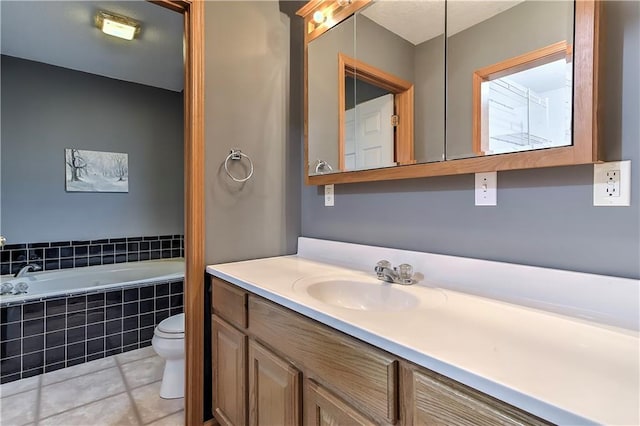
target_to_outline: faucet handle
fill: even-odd
[[[13,291],[13,284],[11,283],[2,283],[1,287],[0,288],[0,294],[4,295],[5,294],[11,294]]]
[[[12,293],[16,295],[18,294],[22,294],[27,293],[27,291],[29,287],[27,283],[25,282],[18,282],[14,287],[14,293]]]
[[[403,284],[409,284],[413,283],[413,269],[412,265],[408,264],[405,263],[398,266],[397,270],[398,274],[399,281]]]
[[[385,268],[392,269],[392,265],[389,261],[385,260],[382,260],[378,261],[374,269],[376,273],[381,273]]]
[[[391,262],[390,262],[386,260],[381,260],[377,262],[376,267],[382,267],[391,268],[392,265]]]

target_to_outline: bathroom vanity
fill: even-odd
[[[213,413],[220,424],[552,424],[638,424],[639,386],[638,281],[447,256],[300,238],[298,255],[208,266],[212,281]],[[377,281],[373,268],[380,259],[413,264],[419,282],[409,287]]]

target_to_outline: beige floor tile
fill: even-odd
[[[9,396],[0,400],[0,424],[3,426],[21,426],[35,421],[38,394],[38,390],[36,389]]]
[[[184,410],[174,414],[163,418],[149,424],[149,426],[184,426],[185,422],[184,421]]]
[[[113,357],[109,357],[85,363],[44,374],[42,377],[42,385],[45,386],[65,380],[113,367],[116,365]]]
[[[0,397],[3,398],[19,393],[34,389],[38,387],[40,382],[40,375],[32,377],[0,385]]]
[[[125,392],[121,394],[88,404],[45,419],[39,422],[38,426],[85,426],[89,425],[110,426],[137,426],[139,423],[129,397]]]
[[[157,355],[156,354],[152,347],[148,346],[143,348],[131,351],[126,352],[116,355],[116,360],[117,358],[118,363],[123,364],[145,358]]]
[[[102,399],[125,391],[124,382],[117,366],[102,371],[73,378],[68,380],[43,387],[41,392],[40,411],[41,418],[48,417],[76,407]]]
[[[159,419],[168,415],[184,409],[184,402],[183,398],[175,399],[164,399],[160,398],[159,394],[161,382],[157,382],[135,389],[131,392],[135,403],[142,420],[145,424]]]
[[[121,368],[128,386],[132,389],[144,385],[155,382],[162,379],[164,369],[165,361],[158,356],[152,356],[128,363],[121,366]]]

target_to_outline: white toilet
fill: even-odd
[[[184,312],[167,318],[160,322],[154,331],[154,336],[152,340],[152,346],[156,353],[166,361],[160,392],[160,397],[165,399],[180,398],[184,396],[185,376],[185,342],[184,333],[185,325]]]

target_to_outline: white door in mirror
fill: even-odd
[[[355,108],[345,111],[345,171],[387,167],[395,165],[394,158],[394,132],[391,120],[394,109],[394,97],[391,93],[358,104]]]
[[[593,200],[594,206],[630,206],[631,160],[623,161],[594,164],[594,173]]]
[[[489,172],[485,173],[475,173],[475,206],[497,206],[497,172]]]

